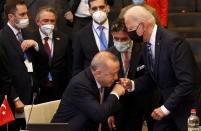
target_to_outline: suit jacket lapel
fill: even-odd
[[[97,35],[93,33],[92,22],[88,25],[89,30],[88,28],[89,32],[87,33],[90,33],[86,36],[89,36],[89,40],[88,40],[90,44],[89,47],[90,45],[91,52],[94,52],[91,54],[95,54],[93,55],[97,54],[98,51],[99,53],[99,49],[98,49],[94,35]]]
[[[130,66],[128,76],[130,78],[134,78],[135,76],[135,72],[136,74],[137,67],[139,64],[139,63],[141,56],[140,50],[141,51],[140,47],[141,49],[140,45],[136,45],[141,43],[136,43],[138,44],[133,44],[132,52],[131,57]]]
[[[20,44],[16,37],[14,33],[7,24],[5,27],[6,28],[4,28],[7,33],[8,34],[11,41],[11,43],[10,44],[15,48],[19,55],[22,59],[24,62],[24,55],[21,48]]]
[[[111,23],[110,25],[111,22],[109,20],[109,35],[108,48],[113,46],[114,45],[113,42],[113,37],[111,33]]]
[[[159,28],[158,26],[156,35],[155,48],[155,60],[154,73],[156,80],[158,76],[159,63],[160,55],[161,45],[160,41],[161,41],[160,37],[161,31],[160,30],[160,26]]]
[[[55,31],[53,34],[53,50],[54,48],[53,53],[51,65],[54,63],[56,57],[58,52],[59,52],[58,47],[60,39],[60,37]]]
[[[97,99],[98,100],[100,101],[100,97],[99,90],[96,83],[95,79],[89,67],[85,70],[86,72],[86,74],[89,79],[92,91],[92,93],[96,93],[94,95]]]

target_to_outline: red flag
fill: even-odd
[[[15,119],[12,112],[8,103],[7,98],[5,98],[0,108],[0,126],[1,126],[14,120],[15,120]]]

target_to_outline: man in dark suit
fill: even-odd
[[[34,50],[33,46],[34,47],[38,46],[36,42],[32,40],[24,40],[25,38],[22,29],[28,26],[29,22],[28,23],[29,20],[27,14],[27,8],[23,0],[11,0],[5,4],[5,11],[6,15],[8,18],[8,22],[1,31],[0,34],[0,47],[3,51],[7,57],[12,80],[13,87],[12,90],[11,95],[12,99],[10,104],[13,111],[19,112],[23,112],[24,110],[24,105],[26,104],[30,104],[32,100],[32,91],[33,81],[29,72],[33,72],[33,70],[30,56],[31,50]],[[19,127],[12,127],[14,128],[10,130],[19,130]],[[14,106],[13,104],[12,106],[13,102],[14,100]],[[26,47],[23,45],[27,45]]]
[[[143,51],[144,47],[143,47],[142,43],[136,42],[134,42],[129,38],[126,26],[123,19],[119,19],[112,25],[111,30],[113,36],[114,42],[114,47],[109,48],[108,51],[109,51],[118,57],[121,62],[120,65],[119,78],[128,78],[132,80],[140,77],[143,76],[144,72],[144,68]],[[116,116],[115,119],[117,128],[122,131],[131,131],[129,130],[141,131],[142,129],[142,125],[145,119],[147,123],[149,131],[153,130],[154,121],[151,116],[151,114],[153,110],[156,106],[158,102],[159,95],[159,91],[157,90],[152,90],[152,91],[144,93],[139,95],[133,94],[128,94],[124,96],[121,97],[120,101],[122,104],[122,112],[121,116]]]
[[[68,37],[62,33],[54,30],[54,29],[56,22],[56,14],[55,9],[49,6],[44,6],[39,9],[37,14],[36,17],[36,22],[39,28],[38,30],[37,30],[33,33],[31,38],[37,41],[39,49],[33,53],[33,67],[35,72],[35,76],[37,80],[40,89],[39,102],[45,102],[60,99],[71,77],[71,70],[72,66],[71,61],[72,55],[71,44],[69,41]]]
[[[134,80],[135,85],[134,92],[139,92],[151,87],[151,85],[156,85],[160,88],[161,98],[161,106],[155,109],[152,113],[152,117],[157,120],[154,126],[154,131],[163,131],[161,130],[170,131],[174,130],[187,131],[187,118],[189,117],[191,108],[197,108],[199,114],[200,110],[200,84],[201,80],[200,73],[198,69],[192,52],[188,43],[184,39],[180,37],[176,34],[165,29],[158,27],[155,23],[155,19],[145,8],[138,6],[132,8],[127,11],[124,17],[130,38],[134,40],[139,36],[143,36],[143,40],[146,44],[147,47],[145,51],[146,63],[146,71],[144,76],[138,79]],[[137,12],[139,13],[132,13]]]
[[[110,23],[107,17],[108,12],[110,11],[109,7],[105,1],[106,0],[89,0],[89,2],[90,12],[93,18],[93,22],[91,22],[80,31],[75,37],[74,59],[73,64],[73,75],[74,75],[80,72],[84,69],[89,66],[92,59],[95,55],[97,53],[100,51],[102,51],[113,45],[113,40],[112,36],[110,32]]]
[[[0,75],[1,73],[0,78],[0,104],[3,102],[5,95],[11,95],[7,93],[11,92],[10,91],[11,86],[12,86],[11,82],[11,78],[9,72],[8,66],[8,62],[6,57],[2,50],[0,48]]]
[[[118,84],[115,85],[111,92],[108,92],[109,87],[113,86],[114,81],[118,79],[118,73],[120,66],[118,58],[110,52],[103,51],[97,54],[93,59],[91,63],[91,66],[72,78],[64,94],[58,109],[54,117],[53,118],[52,122],[69,122],[69,131],[94,131],[99,130],[105,128],[101,123],[105,122],[110,115],[118,111],[120,107],[120,104],[118,100],[120,96],[125,93],[125,88]]]
[[[5,95],[7,95],[7,99],[10,99],[10,93],[12,85],[11,78],[8,67],[8,62],[6,57],[2,50],[0,48],[0,75],[1,73],[0,78],[0,103],[1,105],[5,97]],[[6,131],[6,125],[2,126],[0,126],[0,130],[2,131]]]

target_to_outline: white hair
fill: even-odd
[[[125,19],[129,17],[133,19],[134,22],[135,20],[134,24],[135,22],[136,26],[139,25],[140,22],[145,21],[149,23],[150,24],[151,24],[155,23],[155,19],[153,15],[146,9],[142,6],[135,6],[127,10],[124,16]]]

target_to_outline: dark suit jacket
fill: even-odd
[[[79,32],[78,33],[75,38],[75,46],[74,53],[73,70],[73,75],[74,75],[80,72],[90,65],[91,61],[95,55],[99,52],[94,35],[92,28],[92,22],[91,22],[86,26]],[[113,45],[113,38],[109,29],[109,42],[108,47],[114,46]]]
[[[4,11],[4,5],[6,1],[7,0],[1,0],[0,3],[0,29],[3,28],[3,24],[4,24],[2,16]]]
[[[58,109],[54,117],[53,118],[52,122],[68,122],[69,124],[69,130],[72,131],[93,131],[98,130],[98,124],[107,120],[107,119],[111,114],[116,112],[119,108],[120,105],[118,100],[116,96],[112,94],[107,94],[105,93],[104,97],[105,99],[103,103],[104,104],[99,104],[100,99],[99,96],[99,91],[95,80],[89,67],[83,71],[74,77],[72,79],[69,84],[67,89],[66,89]]]
[[[71,44],[67,36],[59,32],[55,32],[53,33],[53,37],[54,45],[53,43],[54,48],[52,60],[50,65],[48,64],[49,58],[48,54],[47,53],[44,48],[39,31],[39,29],[32,34],[32,39],[36,41],[37,42],[39,47],[39,51],[37,52],[36,50],[33,54],[32,52],[33,58],[33,63],[34,73],[38,83],[38,85],[41,89],[42,88],[46,87],[46,85],[49,79],[48,78],[48,73],[50,72],[52,76],[53,82],[53,87],[55,87],[56,91],[55,93],[56,95],[54,99],[61,99],[62,94],[64,91],[67,85],[67,84],[71,77],[71,73],[72,63],[71,65],[72,59],[72,55]]]
[[[124,124],[123,124],[125,120],[130,120],[128,119],[133,118],[137,121],[140,121],[139,124],[145,113],[150,113],[155,108],[158,103],[159,99],[159,91],[155,89],[152,91],[151,91],[139,94],[130,93],[120,97],[120,102],[122,105],[121,113],[119,113],[115,115],[116,119],[116,126],[119,128],[117,129],[126,130],[121,128],[125,128]],[[143,76],[144,74],[144,69],[145,71],[143,52],[144,54],[144,46],[141,44],[143,43],[134,43],[133,45],[131,57],[130,66],[127,78],[133,80]],[[119,61],[121,61],[121,54],[120,53],[115,47],[112,47],[108,49],[108,50],[119,58]],[[120,67],[121,67],[119,73],[119,78],[123,78],[123,73],[122,62],[121,62]],[[134,128],[135,127],[135,123],[133,123]]]
[[[180,37],[176,34],[165,29],[158,27],[156,35],[155,56],[155,60],[154,73],[151,72],[150,65],[147,64],[146,72],[143,78],[137,79],[135,81],[136,92],[143,90],[150,87],[151,85],[156,84],[160,89],[162,99],[162,103],[171,113],[177,116],[178,112],[186,114],[186,113],[190,112],[190,108],[194,107],[195,101],[197,101],[200,97],[199,98],[200,93],[200,89],[199,85],[201,81],[200,73],[196,65],[195,60],[189,45],[184,39]],[[147,56],[146,52],[145,50],[145,56]],[[186,108],[188,112],[185,112]],[[183,117],[184,115],[178,116]]]
[[[27,71],[27,68],[24,63],[24,55],[21,49],[20,44],[16,38],[16,37],[13,32],[7,24],[1,31],[0,34],[0,47],[3,51],[7,57],[8,59],[9,68],[11,73],[12,83],[14,87],[11,94],[12,98],[14,99],[19,96],[21,100],[24,104],[30,104],[32,96],[32,88],[30,75]],[[29,51],[30,50],[26,51],[26,52],[29,58],[30,58]]]
[[[3,102],[5,95],[10,96],[10,90],[12,86],[11,78],[8,67],[8,62],[6,57],[2,50],[0,48],[0,75],[1,73],[0,78],[0,105]]]

